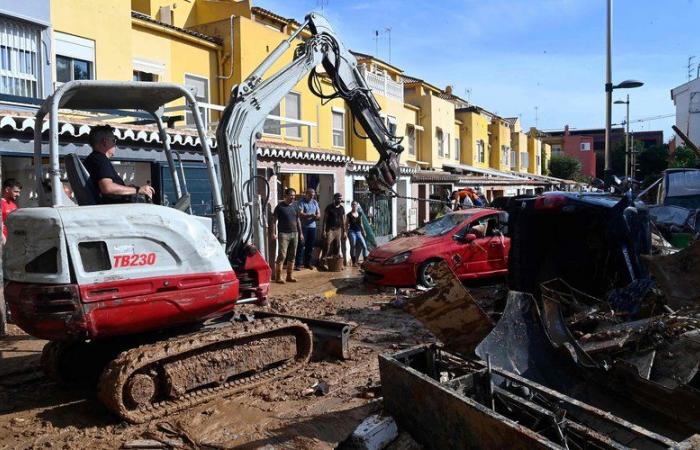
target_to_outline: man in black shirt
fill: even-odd
[[[303,238],[297,205],[295,203],[295,190],[291,188],[287,188],[284,193],[284,200],[277,204],[273,212],[273,239],[278,239],[278,254],[276,260],[275,271],[275,275],[277,283],[294,282],[298,281],[293,276],[294,260],[298,243],[303,242]],[[282,267],[286,262],[287,273],[286,280],[282,280]],[[275,232],[275,222],[277,231]]]
[[[336,193],[334,196],[334,201],[325,208],[324,213],[323,238],[323,257],[319,261],[321,268],[327,268],[326,262],[329,257],[338,256],[341,254],[343,244],[345,241],[345,211],[342,205],[343,199],[342,194]]]
[[[116,150],[116,140],[111,125],[94,126],[89,133],[89,143],[94,151],[82,162],[90,175],[90,181],[100,194],[99,202],[102,204],[130,202],[134,195],[142,194],[151,199],[155,190],[149,185],[139,186],[126,186],[123,180],[116,171],[109,160],[114,154]]]

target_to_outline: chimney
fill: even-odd
[[[445,89],[445,93],[449,95],[453,95],[453,86],[451,85],[447,85]]]
[[[570,136],[569,130],[569,126],[567,125],[565,125],[564,131],[564,135],[568,136],[569,134]]]

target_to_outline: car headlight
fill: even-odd
[[[401,253],[388,259],[384,261],[384,264],[388,265],[399,264],[405,262],[411,255],[411,251],[406,251],[408,252]]]

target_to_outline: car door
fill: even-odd
[[[492,214],[482,216],[472,221],[467,227],[466,234],[476,234],[477,239],[468,244],[468,255],[465,255],[463,278],[473,278],[477,277],[481,274],[491,273],[501,271],[507,268],[506,257],[507,253],[506,246],[506,239],[503,235],[501,230],[502,226],[499,217],[499,213],[495,212]]]
[[[487,263],[484,272],[495,272],[507,270],[507,263],[510,239],[506,236],[507,232],[507,213],[503,212],[488,216],[487,232],[488,242],[488,254]]]
[[[446,245],[449,255],[449,263],[458,277],[463,278],[467,277],[471,270],[470,265],[474,259],[479,257],[479,252],[478,247],[469,243],[464,240],[471,224],[464,224],[452,233],[450,232],[449,241]]]
[[[485,236],[486,226],[486,221],[480,218],[471,221],[463,227],[457,235],[459,237],[457,241],[458,245],[457,250],[452,258],[460,260],[454,269],[459,278],[473,278],[479,273],[484,271],[487,266],[489,247],[489,239]],[[468,234],[473,234],[478,237],[474,240],[468,243],[465,239]]]

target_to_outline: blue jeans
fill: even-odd
[[[358,259],[361,252],[363,256],[366,259],[368,253],[366,244],[363,236],[361,231],[348,230],[348,236],[350,243],[350,248],[351,258],[354,264],[358,261]]]
[[[301,229],[304,239],[303,243],[300,242],[297,248],[295,262],[295,266],[299,267],[303,266],[310,266],[316,237],[316,227],[305,227]]]

